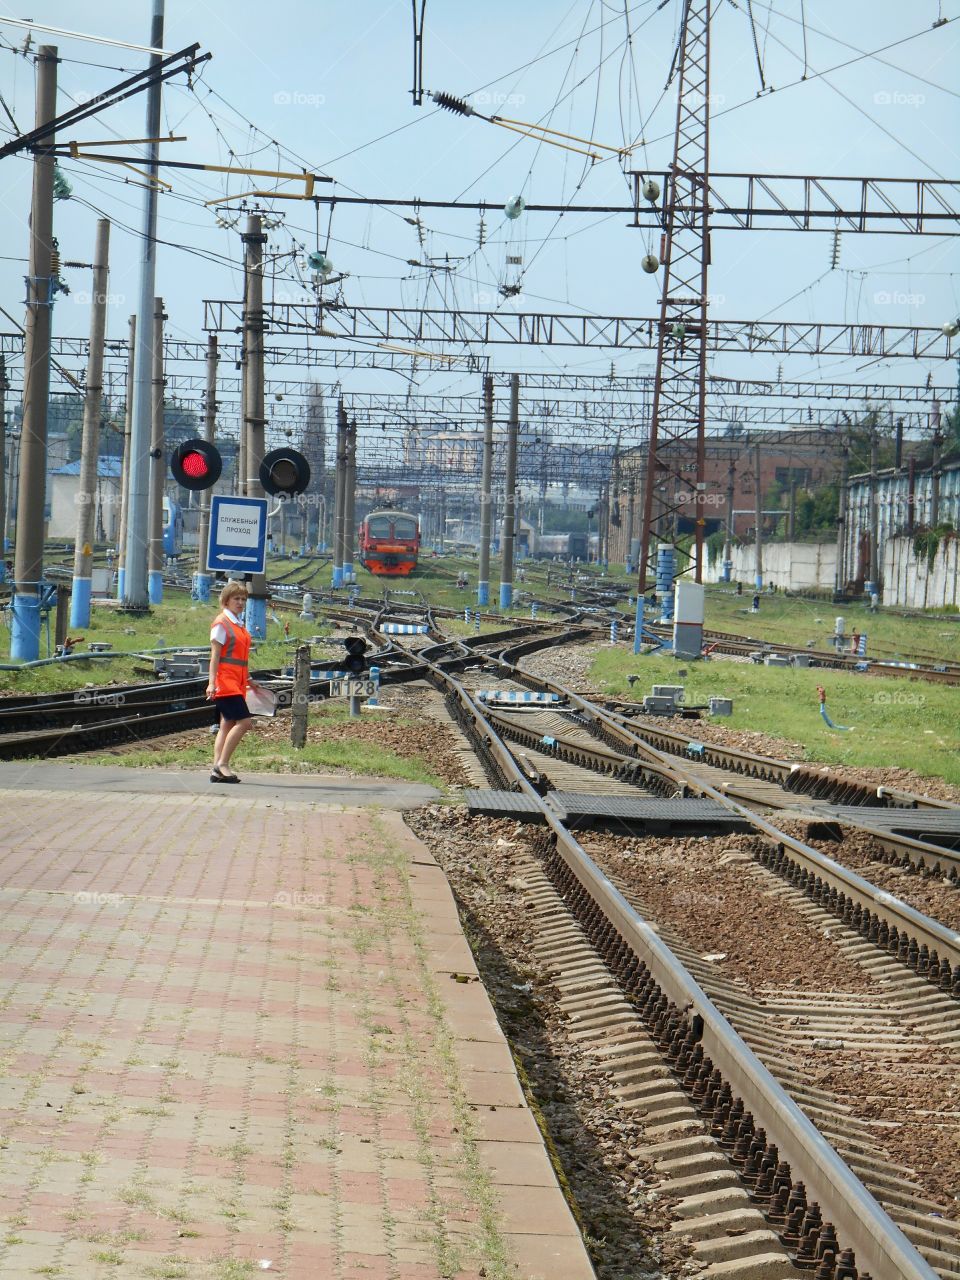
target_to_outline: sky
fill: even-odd
[[[348,5],[289,0],[279,5],[167,2],[165,49],[195,44],[213,55],[189,88],[181,75],[164,92],[163,129],[188,140],[164,145],[164,155],[201,163],[309,170],[335,179],[317,187],[324,195],[487,201],[481,246],[479,212],[428,209],[415,227],[409,209],[262,200],[257,205],[278,222],[270,231],[267,295],[281,302],[312,299],[306,253],[322,249],[343,278],[323,288],[350,305],[568,312],[650,317],[657,313],[663,272],[645,275],[639,261],[659,246],[659,232],[634,229],[623,215],[526,213],[506,220],[503,203],[519,194],[529,203],[626,204],[630,198],[625,168],[661,173],[671,161],[676,86],[667,87],[682,0],[489,1],[483,5],[427,0],[423,45],[424,85],[463,97],[481,112],[536,122],[613,147],[636,144],[624,166],[614,156],[599,163],[475,119],[412,103],[412,26],[409,0]],[[744,2],[713,0],[710,165],[713,172],[951,178],[957,173],[956,50],[960,0],[753,0],[753,29]],[[939,326],[960,312],[953,241],[946,237],[842,233],[835,267],[830,233],[714,230],[709,288],[711,318]],[[240,299],[242,212],[222,197],[251,190],[250,178],[166,171],[174,190],[160,197],[157,293],[165,299],[168,336],[205,341],[203,299]],[[56,203],[55,227],[64,260],[90,262],[97,216],[112,221],[108,337],[123,337],[137,297],[143,194],[134,174],[114,166],[64,161],[74,198]],[[710,372],[746,377],[956,383],[954,362],[769,355],[712,355]],[[0,305],[21,324],[32,161],[7,157],[0,183]],[[145,54],[37,32],[32,41],[59,47],[59,110],[100,92],[146,62]],[[118,40],[147,43],[151,0],[100,0],[90,7],[50,0],[32,9],[33,20]],[[653,352],[502,345],[486,349],[498,370],[652,371]],[[0,22],[0,94],[21,131],[33,123],[34,64],[19,53],[27,32]],[[62,135],[83,141],[144,136],[144,94]],[[401,393],[410,386],[409,371],[319,369],[312,375],[329,388]],[[71,293],[55,305],[54,333],[82,338],[89,329],[89,271],[67,269]],[[478,374],[420,365],[413,377],[419,390],[479,394]],[[276,419],[297,409],[275,402]],[[20,14],[0,1],[0,16]]]

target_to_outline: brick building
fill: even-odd
[[[835,430],[771,431],[742,432],[710,436],[706,442],[705,489],[700,505],[705,522],[705,536],[726,529],[728,514],[728,496],[732,482],[735,536],[750,537],[755,527],[755,446],[760,445],[761,494],[765,503],[764,530],[770,535],[787,512],[790,488],[794,484],[798,492],[814,490],[839,478],[841,467],[840,441]],[[619,470],[619,527],[611,522],[609,558],[615,561],[625,561],[630,525],[631,490],[633,495],[632,539],[639,539],[643,510],[647,455],[645,446],[621,455]],[[669,517],[670,527],[661,529],[661,536],[674,536],[693,532],[695,519],[693,493],[677,485],[672,473],[665,471],[658,487],[663,499],[673,506],[675,493],[689,492],[689,501],[682,502],[674,530],[674,516]],[[680,463],[684,471],[695,471],[695,462]]]

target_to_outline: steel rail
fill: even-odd
[[[606,956],[608,964],[621,979],[626,971],[628,995],[649,991],[644,1008],[650,1005],[650,982],[643,986],[644,977],[652,980],[661,1044],[664,1036],[675,1061],[686,1048],[697,1046],[755,1119],[777,1143],[780,1159],[788,1163],[793,1184],[803,1181],[808,1199],[826,1205],[842,1246],[855,1250],[859,1271],[900,1280],[936,1280],[936,1275],[859,1179],[746,1044],[652,927],[627,901],[540,798],[514,762],[487,715],[459,682],[435,664],[428,664],[434,681],[446,686],[474,731],[474,736],[490,752],[508,788],[522,793],[541,810],[554,857],[597,907],[607,923]],[[625,950],[635,958],[632,967],[623,963]],[[619,957],[612,966],[610,955]]]
[[[600,738],[635,749],[651,763],[670,767],[700,795],[716,800],[736,815],[750,822],[775,848],[773,860],[781,871],[785,860],[803,868],[802,887],[822,899],[827,885],[825,905],[845,919],[856,919],[858,928],[865,921],[862,932],[879,931],[880,920],[888,926],[890,942],[910,953],[902,958],[916,968],[926,947],[930,965],[934,957],[951,968],[950,986],[940,988],[960,996],[960,934],[932,919],[786,832],[691,772],[663,752],[658,751],[600,709],[567,688],[544,677],[532,677],[501,656],[501,665],[522,682],[531,680],[567,698],[598,726]],[[836,906],[828,906],[831,890]],[[942,973],[930,981],[943,982]],[[905,948],[899,946],[902,937]],[[792,875],[789,865],[785,870]]]

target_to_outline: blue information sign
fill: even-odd
[[[207,563],[208,570],[231,573],[262,574],[265,569],[265,559],[268,503],[266,499],[217,495],[212,498]]]

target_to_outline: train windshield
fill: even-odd
[[[377,539],[385,539],[390,537],[390,520],[388,516],[382,515],[374,515],[369,517],[367,523],[369,537]]]
[[[415,518],[409,516],[399,515],[394,518],[394,530],[396,538],[404,540],[412,540],[416,537],[417,525]]]

